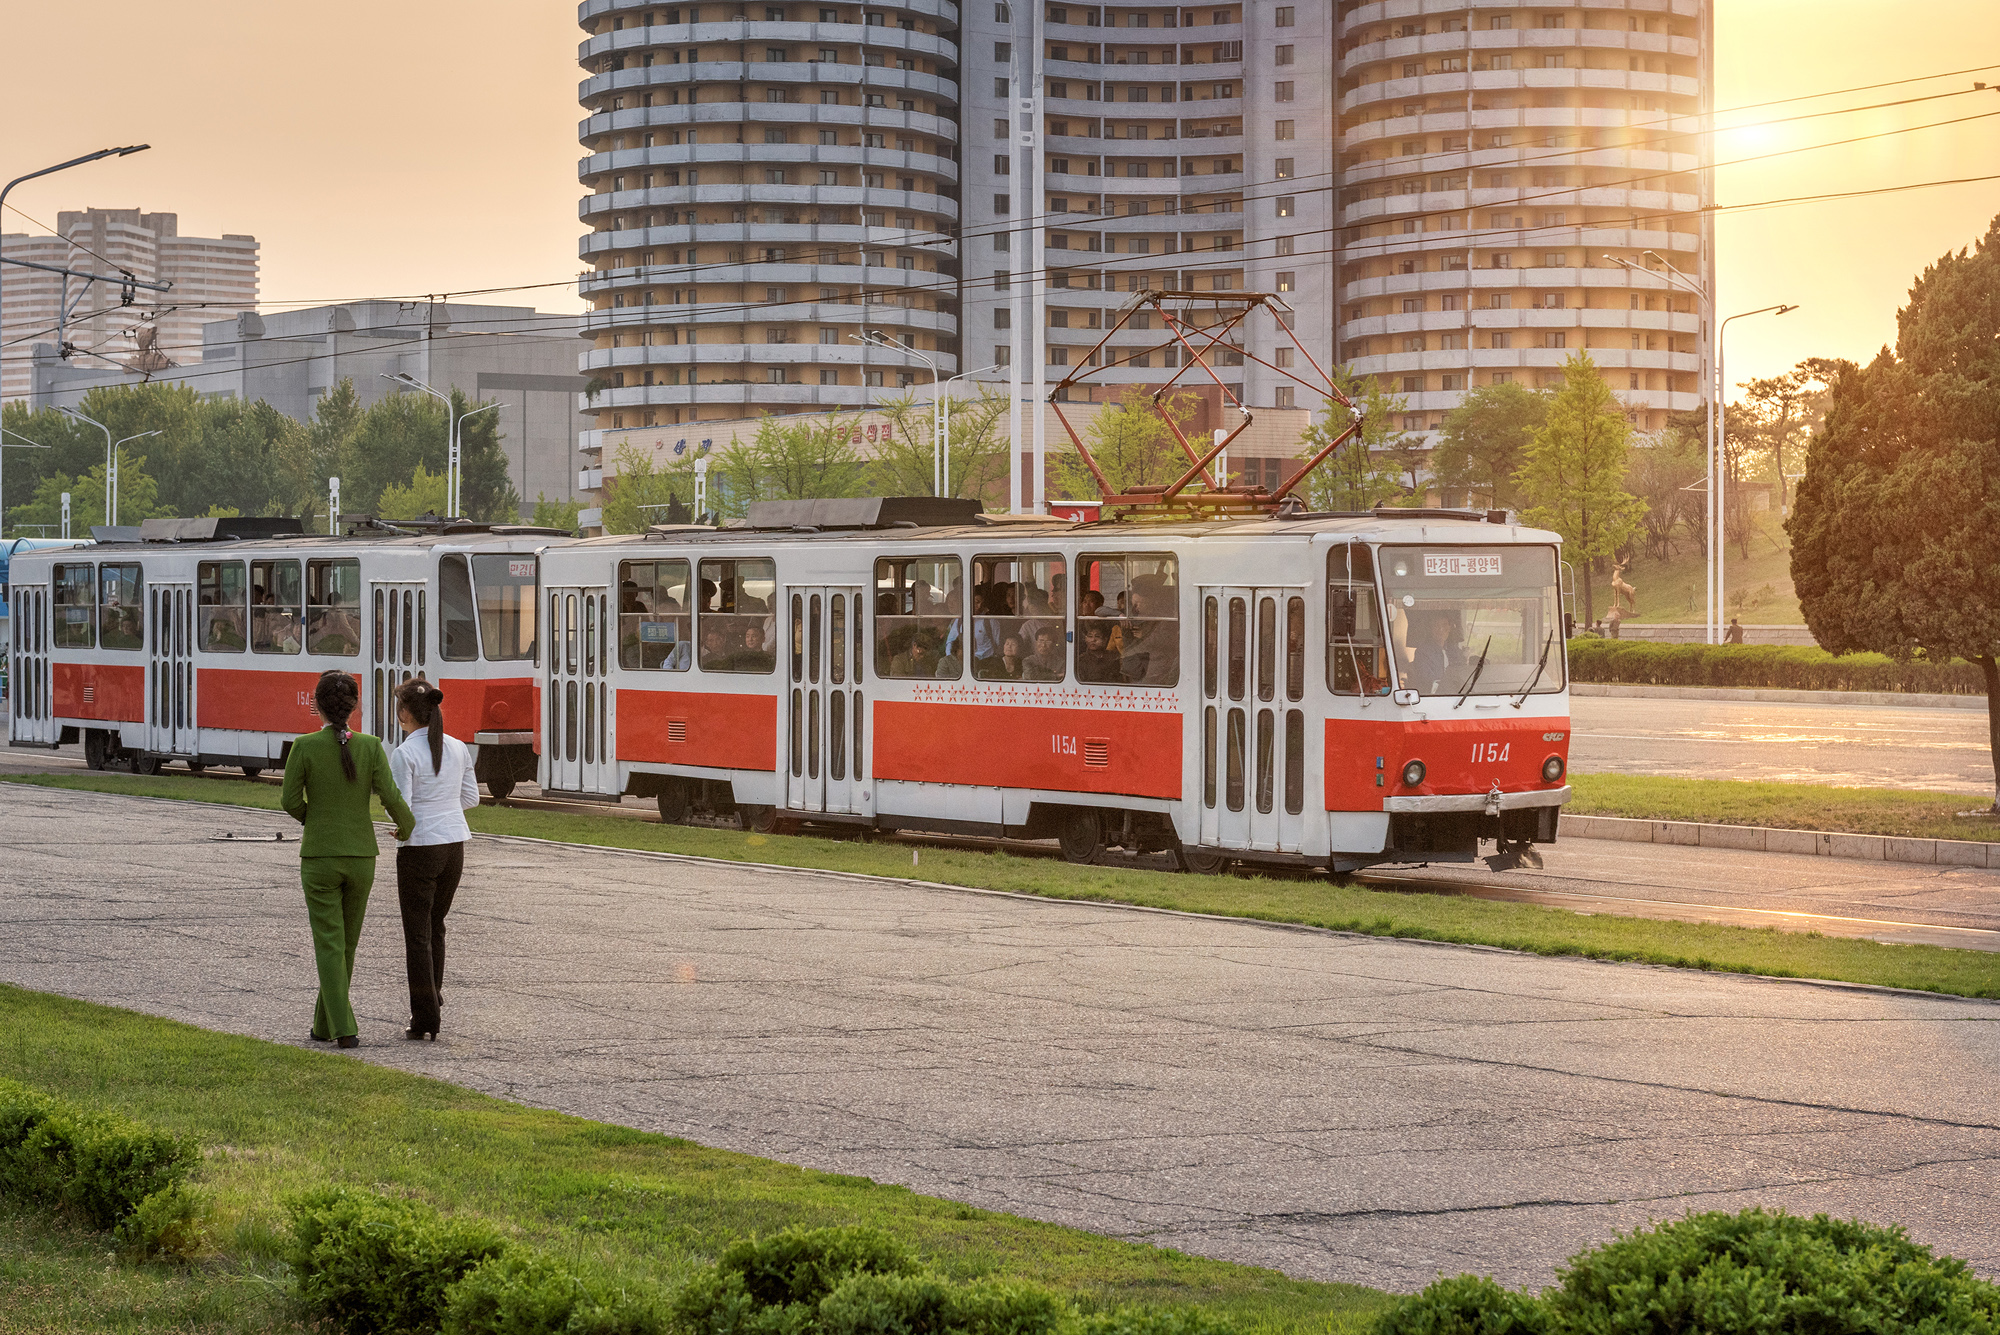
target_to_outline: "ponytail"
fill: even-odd
[[[353,676],[337,669],[331,669],[321,674],[314,688],[314,706],[320,716],[338,737],[342,771],[347,781],[352,782],[357,779],[357,772],[349,746],[350,732],[347,725],[359,701],[359,685]]]
[[[420,676],[400,685],[395,692],[396,702],[411,715],[428,733],[428,745],[435,775],[441,771],[444,748],[444,724],[442,714],[443,692]]]

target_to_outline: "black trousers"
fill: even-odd
[[[464,843],[399,848],[397,855],[398,890],[406,947],[406,962],[411,1001],[411,1028],[434,1033],[440,1026],[441,991],[445,964],[445,921],[463,872]]]

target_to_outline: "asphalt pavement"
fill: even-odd
[[[2000,1128],[1990,1093],[2000,1075],[2000,1004],[1528,955],[845,876],[476,838],[456,910],[443,1040],[432,1046],[393,1039],[406,1017],[394,896],[382,885],[362,941],[355,990],[365,1041],[355,1055],[534,1104],[1293,1274],[1414,1290],[1441,1273],[1490,1272],[1509,1284],[1545,1284],[1568,1255],[1650,1219],[1755,1205],[1905,1224],[1915,1237],[2000,1275]],[[0,903],[0,979],[289,1044],[302,1043],[314,987],[292,843],[217,840],[295,830],[273,813],[0,785],[9,875]]]
[[[1582,696],[1572,698],[1571,770],[1688,778],[1732,779],[1950,791],[1992,799],[1995,777],[1984,710]]]

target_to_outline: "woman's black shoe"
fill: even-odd
[[[309,1040],[316,1043],[324,1043],[331,1042],[331,1039],[309,1032]]]
[[[337,1040],[338,1047],[344,1049],[350,1049],[358,1047],[359,1044],[358,1035],[348,1035],[346,1036],[340,1036]]]
[[[423,1030],[413,1026],[405,1029],[404,1036],[405,1040],[420,1041],[435,1041],[437,1030]]]

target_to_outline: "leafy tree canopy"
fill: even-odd
[[[1587,353],[1579,351],[1565,361],[1563,383],[1550,402],[1545,424],[1536,430],[1515,479],[1525,503],[1524,521],[1562,534],[1567,558],[1581,571],[1586,625],[1595,619],[1589,564],[1618,550],[1632,537],[1645,511],[1645,503],[1625,490],[1630,431],[1625,413]]]
[[[1467,491],[1493,508],[1514,508],[1519,504],[1515,475],[1520,469],[1535,433],[1546,423],[1550,396],[1513,382],[1474,388],[1445,416],[1431,462],[1433,474],[1445,488]]]
[[[1199,404],[1194,395],[1173,395],[1163,399],[1156,412],[1151,391],[1139,384],[1123,387],[1115,400],[1100,407],[1083,432],[1085,443],[1115,496],[1138,486],[1166,486],[1187,472],[1190,462],[1160,413],[1164,413],[1184,430]],[[1079,454],[1067,451],[1052,455],[1055,488],[1066,497],[1095,497],[1098,493],[1098,484]]]
[[[1398,455],[1406,438],[1396,425],[1396,419],[1407,407],[1407,398],[1389,393],[1375,376],[1357,376],[1348,364],[1335,368],[1334,383],[1362,413],[1359,432],[1311,473],[1296,491],[1310,508],[1317,511],[1355,512],[1368,510],[1402,496]],[[1300,453],[1309,458],[1347,430],[1353,418],[1337,399],[1328,398],[1323,405],[1323,416],[1301,435]]]

